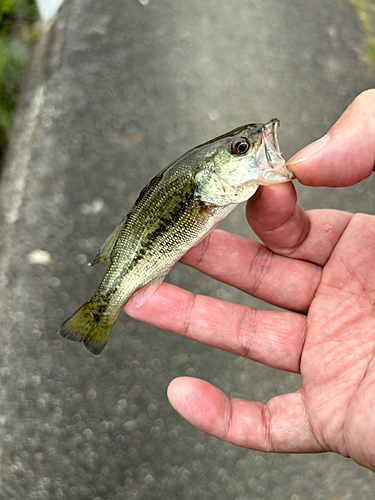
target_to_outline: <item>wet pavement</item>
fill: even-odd
[[[374,474],[337,455],[268,455],[239,448],[205,435],[188,424],[171,408],[166,397],[166,385],[178,375],[203,377],[229,395],[266,402],[273,396],[298,389],[300,376],[281,372],[140,323],[122,313],[104,353],[96,359],[81,345],[60,339],[56,333],[62,321],[93,294],[106,266],[87,267],[108,234],[130,209],[141,189],[160,169],[193,146],[245,123],[280,118],[280,146],[286,158],[308,143],[324,134],[358,93],[375,85],[375,69],[364,61],[364,38],[349,0],[283,1],[269,0],[241,2],[146,0],[99,2],[92,0],[66,0],[54,22],[45,25],[25,79],[11,144],[1,182],[0,336],[1,340],[1,499],[34,499],[124,500],[132,499],[236,500],[373,499],[375,492]],[[304,208],[336,208],[375,214],[374,177],[348,189],[314,189],[298,186],[299,200]],[[179,264],[171,271],[168,280],[192,291],[258,307],[271,307]],[[240,206],[221,224],[224,229],[252,238],[244,216],[244,206]]]

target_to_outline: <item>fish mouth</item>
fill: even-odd
[[[263,185],[287,182],[293,180],[295,177],[291,171],[287,169],[284,158],[282,157],[277,137],[277,130],[280,124],[278,119],[274,118],[263,125],[262,136],[262,144],[258,151],[257,160],[259,163],[261,170],[261,177],[259,184]]]

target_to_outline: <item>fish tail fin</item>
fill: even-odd
[[[98,306],[91,301],[80,307],[74,314],[63,323],[59,331],[61,336],[73,341],[83,342],[88,350],[95,355],[99,355],[105,347],[109,336],[116,322],[118,313],[110,316],[101,314],[98,310]]]

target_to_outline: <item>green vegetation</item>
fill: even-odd
[[[350,0],[356,12],[360,22],[361,26],[365,33],[366,37],[367,53],[369,60],[373,63],[375,63],[375,36],[373,27],[375,22],[373,20],[375,12],[375,0]]]
[[[37,34],[32,24],[38,17],[38,12],[34,0],[0,0],[0,164],[4,152],[11,128],[13,113],[24,67],[27,60],[28,50],[28,46],[35,41]]]

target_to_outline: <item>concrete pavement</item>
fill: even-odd
[[[177,2],[166,0],[96,2],[92,0],[66,0],[56,19],[46,26],[25,79],[8,157],[1,180],[0,338],[1,342],[1,499],[36,499],[123,500],[136,499],[232,500],[371,499],[375,492],[373,474],[346,459],[333,455],[267,455],[227,445],[192,428],[169,406],[165,389],[172,378],[183,374],[200,377],[221,388],[227,395],[262,401],[299,388],[299,376],[278,371],[137,322],[122,314],[103,354],[96,359],[80,345],[59,338],[56,333],[62,321],[91,296],[102,276],[103,268],[86,266],[106,237],[129,210],[143,186],[164,166],[194,145],[247,122],[267,120],[275,116],[281,119],[280,144],[285,157],[324,134],[357,94],[374,85],[374,70],[362,61],[364,39],[349,0],[284,1],[262,0],[219,2],[213,0]],[[375,214],[374,181],[373,177],[355,187],[339,190],[298,187],[299,199],[304,208],[336,208]],[[178,264],[167,279],[189,290],[258,307],[270,307]],[[241,206],[223,222],[222,228],[251,237]]]

